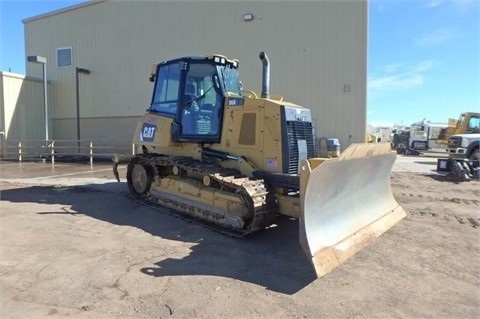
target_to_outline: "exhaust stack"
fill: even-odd
[[[262,88],[261,97],[264,98],[270,98],[269,90],[270,84],[270,68],[268,56],[263,52],[264,51],[260,52],[259,57],[261,60],[263,65],[262,74]]]

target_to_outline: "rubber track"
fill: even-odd
[[[221,167],[220,165],[207,163],[200,161],[190,157],[180,156],[163,156],[146,154],[148,155],[136,155],[142,161],[138,164],[148,165],[155,168],[154,176],[158,176],[158,167],[171,167],[175,166],[186,172],[195,173],[208,176],[213,180],[216,187],[224,191],[228,191],[236,194],[243,193],[249,197],[254,211],[254,217],[252,222],[244,229],[239,229],[215,223],[183,211],[176,210],[170,207],[159,204],[163,199],[155,197],[151,192],[137,197],[132,196],[136,201],[144,205],[161,211],[190,222],[197,224],[225,235],[240,238],[266,227],[270,224],[272,217],[276,215],[276,207],[273,199],[274,195],[269,192],[262,179],[252,179],[245,176],[235,169]],[[189,207],[196,207],[194,204]]]

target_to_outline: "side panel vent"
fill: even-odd
[[[60,68],[72,67],[73,65],[73,60],[72,47],[66,47],[62,48],[57,48],[56,53],[57,51],[57,67]]]

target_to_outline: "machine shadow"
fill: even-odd
[[[45,204],[58,204],[67,206],[60,209],[38,213],[46,216],[59,214],[70,215],[75,218],[86,216],[117,225],[136,227],[153,235],[166,239],[193,243],[190,254],[181,259],[169,258],[157,261],[149,267],[141,269],[142,274],[153,276],[181,276],[202,275],[226,277],[259,285],[276,292],[287,294],[294,294],[305,287],[316,279],[316,275],[310,262],[304,254],[298,242],[298,221],[290,218],[280,217],[276,226],[242,239],[229,237],[152,208],[144,206],[132,200],[124,183],[112,183],[62,187],[54,186],[39,186],[2,190],[0,194],[0,200],[15,202],[33,202]],[[112,210],[112,203],[116,204]]]

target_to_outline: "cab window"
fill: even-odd
[[[183,108],[181,120],[182,135],[187,136],[213,136],[219,134],[220,126],[219,119],[223,97],[220,87],[215,83],[216,69],[213,65],[204,63],[191,63],[186,74],[185,87],[181,104]]]
[[[469,121],[468,128],[471,128],[476,129],[480,128],[480,117],[476,116],[472,116]]]
[[[177,112],[180,78],[180,67],[178,63],[166,65],[161,65],[157,73],[157,79],[151,106],[150,111],[169,114],[175,116]]]

